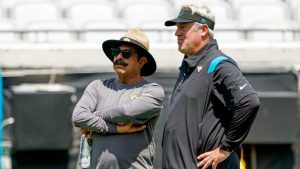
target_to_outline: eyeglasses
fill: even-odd
[[[130,58],[130,57],[132,53],[136,53],[138,52],[134,52],[130,49],[126,49],[122,50],[118,48],[111,48],[111,52],[112,56],[116,57],[120,54],[118,53],[122,53],[122,57],[126,59]]]

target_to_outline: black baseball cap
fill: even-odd
[[[193,13],[191,9],[187,8],[181,8],[180,12],[176,18],[171,20],[169,20],[165,22],[165,26],[173,26],[177,24],[175,23],[181,23],[194,22],[198,22],[203,24],[207,24],[209,28],[213,30],[214,28],[215,23],[211,20],[198,14],[199,13]]]

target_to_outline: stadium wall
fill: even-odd
[[[75,72],[77,68],[96,71],[112,71],[112,66],[110,62],[104,54],[102,49],[101,44],[94,44],[78,43],[76,44],[12,44],[8,45],[2,44],[0,46],[0,64],[3,68],[4,74],[10,73],[14,70],[21,70],[33,68],[52,69],[58,68],[56,70],[67,69],[73,69]],[[288,43],[275,43],[242,42],[238,43],[221,43],[220,47],[225,53],[234,58],[242,69],[277,68],[289,69],[294,68],[298,68],[300,64],[300,42]],[[177,44],[161,43],[155,43],[150,47],[150,51],[155,56],[159,70],[170,69],[177,69],[181,62],[183,55],[177,51]]]

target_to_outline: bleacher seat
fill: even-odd
[[[294,6],[293,10],[292,8],[293,12],[293,18],[299,25],[300,23],[300,2],[298,5]]]
[[[110,39],[119,39],[127,32],[128,26],[125,22],[125,21],[118,19],[114,19],[116,20],[101,20],[89,22],[84,25],[83,25],[82,29],[86,32],[82,34],[82,35],[81,39],[89,43],[97,43],[101,44],[104,41]]]
[[[253,41],[268,42],[285,42],[290,41],[290,42],[295,40],[295,35],[292,30],[296,28],[296,23],[292,22],[291,20],[289,21],[285,20],[287,21],[278,21],[270,22],[272,21],[266,22],[268,21],[260,22],[255,22],[252,27],[253,27],[253,31],[248,32],[248,39]]]
[[[43,21],[48,21],[57,20],[61,18],[60,14],[59,16],[59,11],[56,6],[52,3],[46,2],[20,2],[22,3],[17,3],[13,8],[12,12],[12,16],[18,28],[22,28],[28,24],[32,22]]]
[[[253,2],[253,0],[228,0],[231,5],[236,8],[237,7],[244,3]],[[269,2],[273,3],[273,2],[275,3],[287,1],[288,0],[261,0],[258,2],[262,2],[265,3],[263,2],[271,3]]]
[[[300,1],[298,0],[287,0],[287,2],[289,5],[290,9],[292,12],[292,18],[295,23],[296,23],[295,25],[295,29],[296,29],[300,30]],[[296,31],[294,37],[295,35],[295,40],[300,41],[300,32],[298,31]]]
[[[240,4],[237,8],[237,14],[238,18],[242,25],[247,27],[252,25],[254,22],[273,21],[281,21],[290,20],[291,16],[290,12],[286,4],[282,2],[274,2],[254,1],[248,1],[250,2],[245,2]]]
[[[83,2],[73,3],[66,11],[66,15],[68,20],[69,19],[71,24],[76,28],[80,28],[81,27],[86,23],[91,21],[104,20],[110,20],[115,19],[117,18],[117,14],[115,8],[112,3],[101,1],[97,2]]]
[[[0,20],[0,43],[13,43],[18,42],[21,40],[19,39],[17,34],[13,32],[5,32],[7,31],[14,30],[15,28],[15,26],[10,22],[6,20]]]
[[[63,20],[58,20],[56,21],[46,21],[35,22],[31,23],[24,28],[27,30],[31,30],[36,32],[34,32],[28,33],[25,37],[26,42],[41,43],[59,43],[74,42],[75,40],[75,33],[71,32],[71,27],[68,23]],[[46,30],[50,30],[47,33]],[[38,31],[41,30],[43,31]]]
[[[124,9],[127,6],[131,4],[133,4],[137,2],[138,3],[147,3],[156,2],[169,3],[169,1],[167,0],[115,0],[115,3],[117,7],[117,10],[121,12],[123,8]]]
[[[285,1],[290,7],[292,9],[297,6],[300,5],[300,1],[298,0],[285,0]]]
[[[19,3],[29,2],[32,3],[38,2],[37,3],[43,2],[52,3],[54,4],[54,0],[0,0],[0,5],[5,11],[5,15],[7,15],[7,17],[11,17],[11,11],[14,6]]]
[[[2,19],[4,15],[4,11],[0,3],[0,19]]]
[[[73,4],[80,3],[94,3],[92,2],[100,3],[98,2],[109,3],[114,4],[114,0],[55,0],[58,7],[64,12]]]
[[[171,17],[174,17],[172,8],[170,4],[169,3],[157,2],[156,1],[150,2],[136,1],[138,2],[131,3],[125,6],[120,12],[120,16],[126,20],[129,26],[134,27],[135,27],[148,22],[160,22],[164,23],[165,21]]]
[[[211,4],[215,4],[222,3],[220,4],[228,3],[229,5],[228,0],[205,0],[207,1],[199,0],[169,0],[173,5],[175,9],[175,10],[179,12],[180,8],[181,10],[182,5],[189,4],[196,4],[203,3],[207,5],[211,3]]]
[[[177,41],[177,37],[175,35],[176,27],[165,27],[164,23],[162,22],[149,22],[147,23],[146,23],[139,25],[139,28],[143,30],[148,37],[150,42],[150,43],[155,42],[175,42]]]
[[[214,38],[218,40],[218,42],[222,42],[220,43],[227,42],[240,42],[245,40],[245,34],[242,34],[244,33],[238,30],[241,29],[239,25],[240,25],[239,22],[232,20],[231,21],[227,20],[228,21],[217,21],[215,25],[214,36]]]
[[[234,11],[228,3],[224,1],[219,0],[218,2],[214,1],[209,1],[206,3],[205,4],[211,9],[215,16],[216,22],[226,22],[231,20],[235,17],[233,17]]]

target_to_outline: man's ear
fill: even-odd
[[[208,25],[204,24],[200,27],[201,31],[201,36],[205,36],[208,35],[209,32]]]
[[[147,62],[147,58],[144,56],[143,56],[139,59],[140,67],[141,69],[146,62]]]

